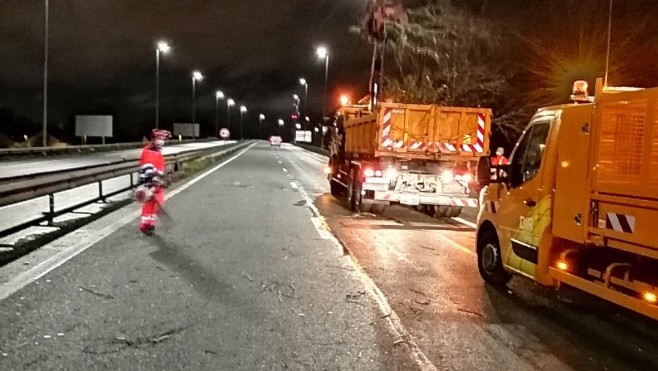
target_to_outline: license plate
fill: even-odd
[[[420,202],[419,201],[419,195],[413,194],[402,194],[400,198],[400,203],[405,205],[414,206],[418,206]]]

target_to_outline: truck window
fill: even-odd
[[[518,187],[522,184],[531,180],[537,175],[541,166],[541,161],[550,128],[549,122],[541,122],[530,127],[521,141],[514,155],[510,164],[510,184],[512,188]]]

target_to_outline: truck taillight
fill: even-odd
[[[371,177],[375,176],[375,170],[371,168],[365,168],[363,172],[363,175],[368,178],[369,177]]]
[[[567,263],[563,261],[561,261],[556,264],[557,268],[563,271],[567,271],[569,267]]]
[[[374,174],[377,177],[381,177],[382,175],[382,171],[380,170],[376,170]]]
[[[328,166],[326,167],[325,167],[324,171],[326,175],[332,174],[333,172],[333,171],[332,167]]]
[[[646,292],[643,296],[646,301],[652,304],[656,304],[658,302],[658,298],[656,294],[651,292]]]

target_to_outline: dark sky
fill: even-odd
[[[51,119],[55,121],[69,120],[69,113],[119,105],[117,114],[125,120],[129,111],[136,121],[152,116],[155,67],[155,41],[162,38],[168,40],[175,50],[162,61],[162,121],[189,119],[191,101],[191,71],[198,68],[208,77],[199,87],[199,116],[212,115],[213,105],[212,90],[219,88],[239,102],[247,105],[253,113],[264,111],[268,116],[279,115],[292,107],[292,93],[303,93],[297,78],[304,76],[310,81],[310,108],[320,112],[324,69],[314,56],[315,47],[324,41],[331,49],[330,79],[332,88],[350,90],[367,87],[368,58],[369,48],[358,36],[350,33],[349,27],[358,23],[366,4],[364,0],[241,0],[111,0],[51,0],[50,30],[50,103]],[[42,1],[3,0],[0,18],[0,107],[16,107],[16,114],[39,120],[41,111],[43,6]]]
[[[252,120],[261,112],[273,119],[290,112],[293,93],[303,94],[297,78],[306,77],[310,84],[309,110],[316,114],[321,111],[323,65],[315,59],[314,48],[324,42],[331,50],[330,87],[333,103],[342,91],[356,96],[364,93],[367,88],[370,48],[362,38],[349,30],[359,22],[370,0],[50,0],[50,120],[54,123],[70,123],[74,113],[100,113],[113,114],[118,127],[126,132],[144,130],[153,119],[155,72],[155,42],[160,39],[168,40],[175,50],[163,60],[161,77],[162,123],[189,122],[191,114],[191,70],[198,69],[208,77],[198,88],[198,118],[212,123],[214,112],[213,90],[219,88],[240,103],[249,106]],[[43,0],[0,0],[0,108],[11,108],[17,114],[40,122],[43,49]],[[571,17],[577,16],[587,23],[591,7],[606,11],[607,0],[578,1],[566,0],[463,0],[455,3],[470,6],[490,19],[495,20],[521,34],[551,34],[550,23],[545,14],[560,14],[561,9]],[[647,16],[656,15],[656,0],[617,0],[617,16],[623,17],[630,8]],[[591,23],[602,23],[600,12]]]

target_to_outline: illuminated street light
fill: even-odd
[[[259,138],[263,139],[262,138],[262,124],[265,119],[265,115],[261,113],[260,115],[259,113]]]
[[[348,105],[350,101],[349,96],[346,95],[342,95],[340,98],[340,102],[342,106],[344,106]]]
[[[156,49],[156,107],[155,128],[159,128],[159,109],[160,105],[159,101],[160,89],[160,58],[161,54],[167,54],[171,51],[171,47],[167,42],[163,41],[158,41]]]
[[[296,127],[299,131],[301,128],[301,124],[297,123],[296,126]]]
[[[225,95],[224,94],[221,90],[217,90],[215,93],[215,135],[219,135],[219,100],[221,100],[225,99]]]
[[[319,59],[325,59],[325,78],[324,87],[323,106],[323,110],[322,125],[324,125],[324,120],[327,115],[326,109],[327,93],[328,81],[329,59],[329,52],[327,46],[319,46],[316,51],[316,54]],[[324,146],[324,136],[322,136],[321,147],[322,149]]]
[[[243,121],[244,115],[247,111],[247,107],[243,105],[240,108],[240,139],[243,140]]]
[[[293,97],[295,101],[299,102],[300,99],[298,95],[296,94],[294,94]]]
[[[285,123],[283,119],[278,119],[278,125],[280,126],[284,126]]]
[[[300,85],[304,86],[305,90],[304,108],[304,112],[303,112],[306,116],[308,113],[308,88],[309,86],[307,81],[305,78],[301,78],[299,79]]]
[[[229,130],[229,131],[231,130],[230,123],[230,108],[235,105],[235,101],[233,99],[229,98],[227,100],[227,127]]]
[[[192,91],[193,97],[192,118],[192,122],[193,126],[195,124],[196,114],[196,82],[199,81],[199,82],[203,80],[203,75],[198,71],[194,71],[192,75]]]

